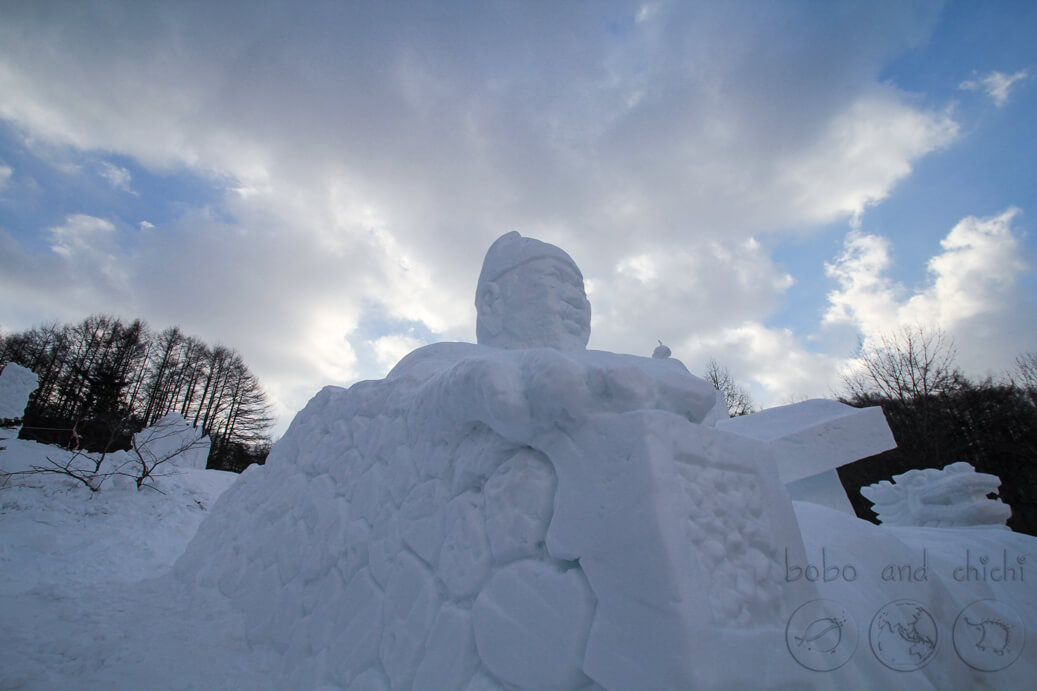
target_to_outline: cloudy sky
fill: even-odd
[[[39,2],[0,2],[0,327],[6,334],[52,320],[73,322],[97,311],[170,327],[236,348],[266,385],[283,426],[320,386],[380,377],[407,351],[436,340],[474,340],[474,288],[483,254],[494,238],[511,229],[563,246],[583,268],[594,313],[590,347],[648,355],[660,339],[696,373],[714,356],[766,407],[835,391],[858,346],[901,324],[930,323],[955,336],[961,366],[974,377],[1001,373],[1022,352],[1037,350],[1037,136],[1037,3],[913,2],[344,2]]]

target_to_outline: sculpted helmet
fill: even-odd
[[[574,261],[565,251],[558,247],[533,238],[524,237],[515,230],[501,236],[491,245],[486,254],[478,280],[478,286],[494,281],[507,272],[532,260],[542,258],[556,258],[572,266],[582,279],[582,274]]]

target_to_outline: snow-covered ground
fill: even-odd
[[[68,478],[49,474],[0,477],[0,689],[269,689],[269,657],[249,649],[243,639],[240,615],[229,608],[218,593],[189,593],[167,574],[220,494],[239,477],[223,471],[177,468],[176,473],[157,479],[157,489],[138,489],[131,483],[110,483],[97,493]],[[61,448],[16,439],[17,429],[0,429],[0,471],[11,473],[70,456]]]
[[[168,573],[219,496],[240,477],[230,473],[184,468],[157,481],[158,490],[115,484],[93,493],[77,482],[55,475],[14,476],[0,483],[0,689],[154,690],[195,689],[273,689],[283,674],[281,657],[266,647],[250,647],[245,639],[243,613],[232,608],[216,589],[186,588]],[[825,585],[823,595],[849,605],[894,599],[894,583],[877,584],[875,574],[884,562],[876,561],[873,528],[825,508],[797,502],[797,518],[814,562],[840,566],[840,577]],[[892,528],[910,555],[896,563],[925,564],[932,573],[949,574],[962,562],[964,551],[1032,556],[1032,538],[990,528],[962,532],[927,528]],[[16,439],[16,429],[0,429],[0,470],[8,474],[69,455],[59,448]],[[1021,570],[1017,582],[986,582],[965,584],[975,599],[994,597],[1013,604],[1022,620],[1033,621],[1037,611]],[[993,674],[965,671],[994,688],[1014,688],[1033,671],[1025,653],[1010,669]],[[846,564],[856,565],[853,582],[845,578]],[[942,643],[940,655],[952,656],[953,645]],[[269,469],[255,466],[249,473],[263,473]]]

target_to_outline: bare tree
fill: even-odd
[[[704,378],[711,383],[716,389],[724,394],[726,404],[731,417],[737,417],[754,412],[754,405],[748,390],[736,383],[728,369],[718,364],[715,359],[711,358],[708,362]]]
[[[138,489],[150,480],[169,472],[159,472],[160,467],[178,457],[208,446],[209,440],[202,436],[184,433],[185,427],[182,426],[182,419],[175,416],[168,416],[140,433],[134,435],[131,450],[132,461],[119,469],[120,474],[132,477],[135,481]]]
[[[1037,405],[1037,351],[1032,351],[1016,357],[1016,368],[1014,374],[1011,378],[1013,384],[1023,391],[1034,405]]]
[[[926,399],[953,389],[961,378],[961,374],[954,364],[957,352],[952,338],[939,328],[916,325],[901,328],[882,335],[877,346],[866,348],[862,346],[859,358],[862,367],[851,375],[844,377],[844,383],[851,397],[877,396],[899,401],[903,403],[916,399]]]
[[[125,457],[119,454],[91,453],[77,449],[66,458],[55,459],[47,455],[48,465],[34,464],[27,470],[5,474],[5,479],[13,476],[51,474],[62,475],[78,481],[93,492],[99,491],[107,480],[116,476],[132,478],[138,489],[147,486],[157,490],[153,479],[172,473],[171,467],[173,459],[208,447],[209,440],[202,436],[186,433],[181,419],[173,417],[161,420],[156,424],[133,436],[131,449]]]
[[[888,409],[893,406],[905,420],[902,429],[911,429],[911,440],[897,438],[898,446],[911,449],[918,463],[928,465],[942,457],[943,436],[937,428],[939,421],[940,398],[953,393],[965,384],[965,378],[955,365],[956,349],[952,338],[939,328],[917,325],[903,327],[883,335],[876,346],[862,347],[859,357],[861,367],[853,374],[844,378],[848,401],[854,404],[882,405]]]
[[[81,483],[92,492],[99,491],[105,480],[111,477],[112,473],[102,471],[104,455],[91,454],[77,449],[68,458],[56,460],[46,455],[49,465],[31,465],[29,470],[17,471],[8,476],[47,474],[55,474],[67,476]]]

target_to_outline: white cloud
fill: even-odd
[[[132,269],[118,243],[118,228],[108,220],[83,214],[74,214],[66,217],[62,224],[46,229],[44,233],[50,251],[37,253],[26,249],[10,234],[0,229],[0,294],[3,298],[4,321],[16,329],[28,328],[45,320],[76,321],[91,313],[120,313],[131,319],[139,314],[122,310],[136,290],[146,288],[145,284],[131,288]]]
[[[985,312],[1003,310],[1013,294],[1020,276],[1029,268],[1022,258],[1023,254],[1019,238],[1012,231],[1012,224],[1021,211],[1013,206],[996,216],[986,218],[968,217],[959,222],[940,243],[944,251],[930,260],[927,270],[932,279],[931,285],[922,293],[912,297],[903,308],[902,320],[920,322],[929,319],[952,328],[963,321]]]
[[[1034,304],[1025,298],[1019,279],[1031,268],[1025,262],[1020,230],[1012,228],[1022,212],[1014,207],[988,218],[968,217],[956,224],[940,242],[942,250],[927,262],[928,282],[912,291],[890,278],[893,243],[880,236],[853,230],[846,237],[842,253],[825,269],[838,286],[828,296],[828,308],[821,322],[822,334],[847,327],[860,334],[866,347],[878,342],[882,335],[901,326],[940,327],[956,340],[959,364],[970,377],[996,375],[1010,367],[1016,355],[1032,348]],[[841,392],[841,376],[851,370],[855,362],[849,349],[815,353],[790,329],[766,326],[758,321],[751,320],[718,328],[708,323],[682,340],[669,343],[676,357],[683,358],[693,371],[701,371],[710,356],[728,367],[737,381],[750,387],[758,405],[777,405],[817,396],[829,396]]]
[[[13,169],[6,165],[0,163],[0,190],[2,190],[7,184],[13,174]]]
[[[994,101],[995,105],[999,108],[1006,104],[1013,86],[1028,76],[1027,70],[1022,70],[1010,75],[997,71],[993,71],[982,77],[963,81],[958,87],[963,90],[974,91],[982,91]]]
[[[780,175],[793,201],[801,210],[803,218],[822,222],[848,215],[857,223],[866,207],[887,197],[893,186],[911,172],[913,161],[952,142],[958,134],[959,126],[948,114],[921,111],[901,101],[896,94],[879,90],[853,103],[847,110],[831,120],[815,144],[789,160]]]
[[[1021,212],[1014,206],[995,216],[983,218],[970,216],[957,223],[941,241],[942,251],[928,261],[928,283],[912,293],[888,277],[890,241],[878,236],[854,231],[847,236],[842,254],[825,269],[840,285],[829,294],[829,308],[823,320],[828,325],[850,324],[862,334],[866,345],[877,342],[883,334],[902,326],[936,326],[948,332],[957,341],[961,365],[976,376],[1007,366],[1015,356],[1029,348],[1032,332],[1033,305],[1027,303],[1020,290],[1020,279],[1030,268],[1025,261],[1019,234],[1013,230],[1013,222]]]
[[[69,258],[76,254],[93,253],[101,246],[109,244],[110,237],[115,231],[115,227],[110,221],[83,214],[74,214],[67,217],[64,224],[47,229],[51,240],[51,250],[64,257]]]
[[[692,354],[696,337],[732,347],[767,390],[796,396],[812,373],[828,371],[785,331],[764,326],[793,279],[769,257],[766,234],[849,218],[886,197],[923,156],[953,142],[958,126],[945,112],[923,109],[911,95],[878,82],[884,65],[927,36],[937,14],[914,6],[816,7],[636,2],[610,5],[575,3],[502,14],[499,6],[441,3],[433,13],[416,3],[422,21],[401,22],[399,8],[321,3],[302,15],[286,4],[255,13],[229,3],[124,7],[118,28],[103,13],[71,12],[57,16],[22,2],[0,27],[0,116],[32,139],[126,158],[158,175],[175,171],[204,177],[227,195],[158,229],[145,222],[120,246],[118,231],[95,233],[93,261],[124,269],[134,290],[118,292],[103,275],[80,274],[80,304],[140,317],[238,347],[285,411],[299,408],[320,385],[376,375],[411,342],[396,332],[366,334],[363,320],[417,323],[437,338],[471,340],[474,334],[473,293],[482,255],[495,237],[511,229],[561,245],[575,257],[588,280],[595,317],[591,346],[648,355],[659,338]],[[63,300],[20,272],[43,314]],[[751,363],[778,356],[791,367],[787,382]],[[52,244],[85,260],[87,248],[70,230]],[[114,166],[103,171],[113,186],[130,185],[129,172]]]
[[[758,242],[751,238],[741,241],[690,242],[681,248],[657,247],[620,259],[610,271],[590,280],[587,287],[592,306],[591,347],[602,349],[649,355],[659,339],[671,345],[750,320],[763,318],[777,306],[782,294],[792,283],[792,277],[777,268]]]
[[[406,355],[419,347],[425,345],[422,341],[410,334],[391,334],[375,339],[372,344],[375,351],[378,364],[387,372]]]
[[[109,182],[113,188],[127,192],[134,193],[130,185],[132,179],[132,175],[127,169],[116,166],[108,162],[102,162],[101,166],[100,175]]]
[[[841,362],[839,357],[809,351],[791,330],[782,328],[769,328],[757,322],[748,321],[735,326],[696,336],[678,347],[689,354],[689,364],[696,363],[698,372],[708,358],[713,358],[729,369],[736,380],[744,386],[749,386],[758,407],[768,407],[787,404],[809,398],[830,396],[837,392]]]
[[[832,264],[825,263],[826,274],[837,281],[839,287],[828,295],[829,307],[823,318],[824,324],[851,324],[859,326],[865,333],[875,333],[888,326],[890,315],[896,312],[903,289],[887,277],[886,272],[891,264],[889,239],[855,230],[847,235],[842,253]]]

